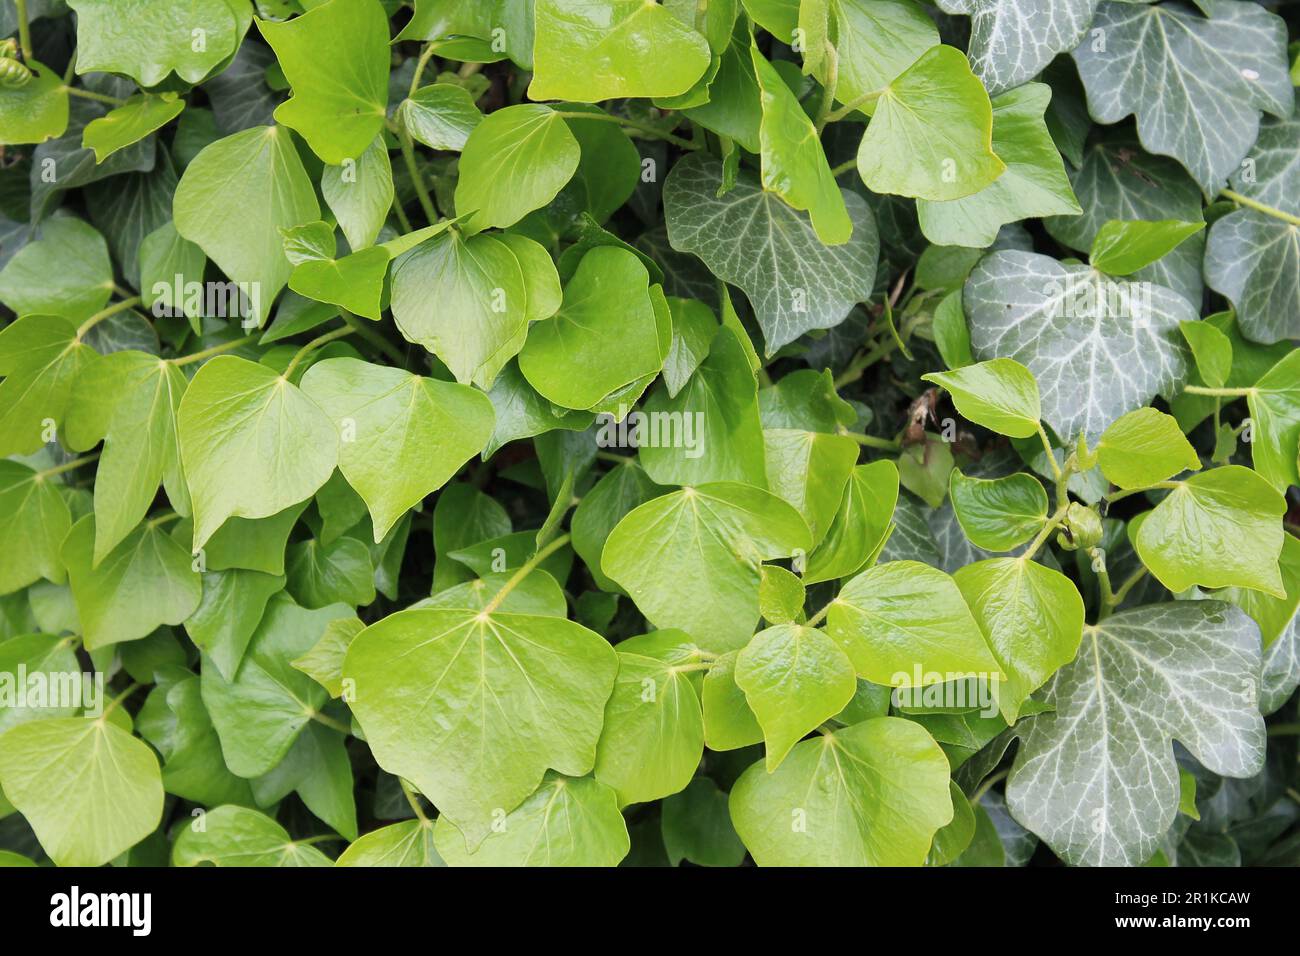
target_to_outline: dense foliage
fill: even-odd
[[[1300,539],[1300,116],[1294,111],[1296,9],[1239,0],[1153,3],[1077,0],[143,0],[2,0],[0,11],[0,646],[0,863],[268,865],[864,864],[903,865],[1295,863],[1300,860]]]

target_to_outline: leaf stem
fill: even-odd
[[[1263,214],[1295,226],[1300,226],[1300,217],[1290,214],[1229,189],[1223,189],[1220,195],[1241,206],[1246,207]]]
[[[1050,440],[1040,420],[1037,424],[1037,430],[1046,454],[1048,462],[1051,468],[1054,479],[1058,484],[1063,481],[1064,475],[1056,460],[1053,448]]]
[[[230,351],[243,345],[251,343],[258,338],[258,334],[251,334],[237,339],[216,345],[192,354],[173,358],[168,360],[173,365],[178,367],[200,361]]]
[[[673,674],[688,673],[710,670],[715,664],[715,661],[702,661],[704,660],[689,664],[675,665],[669,669]]]
[[[311,719],[325,726],[342,733],[347,736],[351,736],[351,727],[318,711],[312,711],[310,715]]]
[[[995,785],[1003,780],[1009,775],[1010,769],[1004,768],[993,773],[984,779],[972,794],[969,799],[970,803],[974,804],[978,803],[987,792]]]
[[[660,130],[652,125],[628,118],[607,113],[602,110],[597,112],[563,111],[554,111],[556,115],[563,119],[604,121],[616,123],[629,129],[635,130],[653,138],[658,138],[687,150],[698,150],[702,148],[701,144],[688,140]]]
[[[401,366],[405,365],[406,357],[398,348],[376,330],[346,310],[340,310],[342,319],[349,329],[376,347],[387,357],[397,365]]]
[[[16,12],[18,27],[20,48],[24,61],[29,61],[34,58],[27,9],[26,0],[15,0]]]
[[[1113,595],[1112,606],[1117,607],[1122,604],[1128,594],[1133,588],[1137,584],[1146,576],[1148,570],[1144,565],[1135,571],[1130,576]]]
[[[428,826],[430,822],[419,802],[419,795],[415,790],[404,778],[398,777],[398,780],[404,795],[413,812],[422,825]]]
[[[61,88],[67,94],[117,107],[124,105],[126,101],[116,97],[66,85]]]
[[[1271,725],[1267,729],[1268,736],[1295,736],[1300,735],[1300,723],[1284,723]]]
[[[392,204],[392,208],[404,233],[409,233],[413,231],[413,227],[395,191]]]
[[[1098,611],[1098,621],[1104,620],[1111,612],[1115,605],[1115,595],[1112,589],[1109,573],[1102,554],[1099,548],[1094,547],[1087,550],[1089,555],[1095,562],[1101,557],[1101,565],[1097,573],[1100,596]]]
[[[177,520],[181,517],[177,512],[169,510],[153,518],[148,521],[146,527],[151,529],[158,526]]]
[[[1202,386],[1189,385],[1184,387],[1183,392],[1190,394],[1218,397],[1227,397],[1236,398],[1249,396],[1256,391],[1252,388],[1214,388]]]
[[[832,178],[837,178],[844,173],[853,170],[857,164],[856,156],[831,168]]]
[[[815,127],[818,134],[822,132],[829,121],[834,101],[834,94],[838,84],[838,52],[834,45],[827,40],[825,44],[825,54],[827,61],[827,74],[822,97],[815,122]]]
[[[1068,503],[1060,505],[1057,509],[1048,519],[1039,533],[1031,543],[1029,547],[1020,557],[1023,561],[1030,561],[1047,540],[1052,532],[1057,529],[1064,519],[1068,510]]]
[[[353,333],[353,329],[345,325],[345,326],[319,336],[307,343],[295,354],[282,374],[281,378],[287,381],[296,368],[307,355],[332,341]]]
[[[831,112],[825,117],[825,123],[832,123],[840,121],[867,104],[876,102],[884,93],[885,89],[879,89],[862,94],[842,106],[838,109]]]
[[[420,54],[412,79],[409,89],[408,98],[414,97],[419,88],[421,79],[429,61],[432,57],[434,52],[433,44],[429,41],[424,47]]]
[[[92,315],[77,329],[76,338],[78,342],[97,324],[117,314],[141,304],[142,300],[140,296],[133,296],[106,308]]]
[[[897,344],[892,338],[876,345],[852,361],[834,381],[834,386],[837,390],[860,379],[869,367],[890,354],[897,348]]]
[[[840,434],[850,438],[865,447],[894,452],[898,452],[901,447],[897,440],[884,439],[873,436],[853,432],[846,430],[841,430]]]
[[[336,834],[326,833],[291,841],[291,845],[298,846],[308,846],[321,843],[332,842],[347,842],[344,838]]]
[[[1108,495],[1106,499],[1108,503],[1114,503],[1132,495],[1158,489],[1167,489],[1172,490],[1181,486],[1182,482],[1174,481],[1161,481],[1150,485],[1121,491],[1113,495]]]
[[[511,591],[549,556],[569,542],[571,538],[570,534],[566,533],[559,536],[540,549],[520,567],[484,607],[480,615],[485,617],[496,611]]]
[[[144,685],[139,682],[132,682],[129,686],[113,699],[104,710],[98,719],[102,722],[106,720],[111,713],[128,697]]]
[[[401,152],[406,166],[421,206],[429,224],[435,223],[438,219],[438,214],[425,184],[417,162],[413,141],[409,132],[403,127],[398,130],[398,138]]]
[[[38,480],[57,475],[73,470],[83,465],[91,463],[97,460],[100,456],[99,451],[95,453],[81,457],[63,464],[38,472],[35,477]]]
[[[810,628],[814,628],[826,618],[830,608],[838,602],[838,598],[832,599],[810,618],[805,622],[804,626]]]

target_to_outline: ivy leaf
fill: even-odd
[[[939,8],[948,14],[964,14],[971,17],[971,36],[969,53],[974,71],[992,96],[1020,86],[1040,73],[1057,54],[1071,50],[1083,39],[1092,20],[1098,0],[938,0]]]
[[[282,23],[258,19],[257,24],[264,39],[271,46],[294,95],[275,109],[275,120],[299,132],[318,156],[327,164],[337,165],[360,156],[383,128],[388,98],[389,38],[387,15],[377,0],[335,0],[314,6],[303,15]]]
[[[567,100],[593,102],[622,97],[672,97],[688,92],[710,66],[711,52],[706,38],[686,25],[659,3],[642,0],[537,0],[535,15],[534,74],[527,93],[532,100]]]
[[[957,468],[951,472],[949,490],[953,511],[965,534],[975,546],[988,551],[1001,552],[1010,551],[1031,538],[1041,530],[1047,518],[1048,496],[1041,483],[1030,474],[1020,473],[997,479],[966,478]]]
[[[999,251],[982,258],[965,285],[963,299],[970,326],[972,350],[976,359],[1013,358],[1029,368],[1042,393],[1042,418],[1066,441],[1081,433],[1094,445],[1104,428],[1121,415],[1147,404],[1156,393],[1171,393],[1186,378],[1190,353],[1179,329],[1179,322],[1198,319],[1195,308],[1178,294],[1154,284],[1119,285],[1087,267],[1064,265],[1047,256],[1017,251]],[[1090,369],[1102,367],[1123,370],[1122,376],[1094,376]]]
[[[272,596],[283,589],[286,577],[240,568],[205,572],[202,583],[202,600],[199,606],[184,622],[184,627],[194,644],[211,659],[225,679],[233,679]]]
[[[601,478],[584,496],[574,512],[570,525],[573,548],[583,560],[598,586],[607,591],[616,591],[619,587],[601,571],[601,556],[604,545],[610,533],[623,517],[636,507],[649,501],[663,491],[631,457],[624,464],[613,469]]]
[[[899,481],[897,466],[889,459],[855,466],[845,487],[843,496],[823,540],[809,558],[802,577],[806,584],[849,577],[860,571],[877,556],[893,528],[892,518],[898,496]]]
[[[795,209],[808,211],[814,229],[820,241],[828,246],[844,244],[850,238],[853,226],[848,214],[843,196],[832,174],[815,128],[799,101],[774,67],[762,56],[756,45],[751,45],[751,58],[761,93],[762,115],[760,134],[763,188],[777,194]]]
[[[131,97],[121,106],[87,124],[83,132],[82,147],[94,150],[97,163],[102,163],[108,156],[136,142],[165,125],[185,110],[186,103],[174,93],[140,94]]]
[[[206,806],[234,803],[251,806],[254,801],[249,782],[231,773],[225,764],[219,740],[202,701],[199,676],[189,676],[166,689],[166,706],[174,716],[175,726],[162,771],[163,784],[167,792]]]
[[[671,863],[677,866],[684,858],[699,866],[738,866],[743,862],[746,851],[732,825],[727,805],[728,795],[707,777],[696,777],[684,791],[665,800],[662,806],[662,835],[666,852]]]
[[[1102,227],[1111,220],[1176,220],[1194,222],[1203,218],[1201,189],[1178,163],[1165,157],[1148,155],[1131,135],[1109,132],[1095,137],[1084,152],[1081,166],[1068,172],[1083,214],[1076,216],[1050,216],[1044,222],[1052,237],[1081,253],[1088,253]],[[1201,269],[1206,239],[1203,233],[1192,236],[1161,258],[1134,274],[1136,280],[1151,281],[1180,293],[1190,302],[1200,302],[1203,289]]]
[[[1081,210],[1068,181],[1061,159],[1043,118],[1051,97],[1051,88],[1041,83],[1030,83],[999,96],[992,103],[992,149],[1006,165],[1006,171],[989,185],[967,197],[943,202],[917,201],[920,225],[927,238],[937,244],[985,248],[995,243],[999,229],[1007,223],[1035,217],[1078,214]]]
[[[1229,465],[1194,475],[1183,481],[1142,521],[1133,541],[1140,558],[1158,580],[1176,594],[1192,586],[1217,587],[1237,586],[1257,589],[1279,597],[1285,594],[1277,562],[1285,534],[1279,520],[1287,508],[1284,499],[1262,476],[1242,466]]]
[[[231,135],[206,146],[188,165],[176,189],[173,208],[175,229],[185,238],[197,244],[233,282],[242,283],[256,307],[251,317],[260,328],[270,303],[287,282],[292,268],[283,251],[280,230],[320,219],[314,190],[288,131],[276,126],[258,126]]]
[[[539,866],[554,867],[577,866],[614,866],[627,855],[630,845],[627,829],[611,788],[589,777],[573,778],[549,773],[538,790],[505,818],[502,828],[493,830],[473,852],[466,852],[466,839],[446,815],[440,816],[434,828],[435,845],[449,866]]]
[[[150,747],[105,717],[97,719],[81,717],[54,718],[23,723],[6,731],[0,739],[0,783],[7,798],[32,827],[43,849],[58,866],[100,867],[147,837],[161,823],[164,797],[158,761]]]
[[[356,607],[370,604],[375,600],[374,570],[369,550],[364,543],[354,538],[342,537],[326,545],[314,538],[290,545],[286,558],[286,572],[289,593],[305,607],[315,609],[338,603]]]
[[[958,411],[967,419],[1001,434],[1016,438],[1027,438],[1037,434],[1041,412],[1038,386],[1032,373],[1018,362],[1008,359],[994,359],[945,373],[930,373],[922,376],[923,380],[935,383],[948,391]]]
[[[857,155],[857,168],[864,184],[875,193],[901,195],[936,201],[956,200],[980,191],[1001,176],[1007,167],[992,150],[992,111],[987,92],[971,71],[965,55],[950,46],[935,46],[883,89]]]
[[[1300,351],[1293,350],[1265,374],[1248,393],[1247,402],[1253,426],[1252,459],[1255,470],[1280,492],[1285,492],[1289,486],[1300,484],[1300,474],[1297,470],[1297,455],[1293,452],[1300,444]]]
[[[1022,558],[994,558],[959,567],[953,578],[984,633],[1005,678],[997,687],[999,710],[1008,723],[1015,723],[1030,695],[1049,679],[1058,669],[1074,660],[1083,635],[1084,603],[1074,584],[1059,572]]]
[[[364,834],[344,851],[335,862],[336,867],[431,867],[446,866],[435,848],[432,821],[417,819],[392,824]]]
[[[339,698],[344,692],[342,669],[347,650],[352,640],[365,626],[359,618],[335,618],[328,622],[320,639],[312,648],[292,661],[292,666],[310,676],[324,687],[333,698]]]
[[[313,846],[292,840],[288,832],[271,818],[255,810],[226,804],[209,811],[199,819],[182,828],[173,845],[171,862],[173,866],[193,866],[204,865],[242,867],[323,867],[332,865],[330,859]]]
[[[1277,650],[1276,644],[1287,640],[1296,627],[1297,611],[1300,607],[1300,540],[1288,532],[1284,538],[1279,564],[1286,593],[1283,598],[1246,588],[1227,588],[1215,593],[1214,597],[1226,600],[1242,608],[1260,627],[1262,644],[1267,655]],[[1275,709],[1261,705],[1261,711],[1266,714]],[[1269,672],[1267,659],[1264,669],[1266,685]]]
[[[1177,220],[1145,221],[1120,221],[1112,220],[1104,224],[1094,239],[1090,255],[1091,264],[1096,269],[1109,275],[1119,276],[1132,274],[1161,258],[1188,238],[1204,229],[1204,222],[1185,222]]]
[[[845,488],[857,462],[860,446],[850,437],[796,429],[767,429],[763,431],[768,489],[798,509],[812,533],[813,547],[818,546],[827,532],[838,510]]]
[[[853,664],[843,650],[821,630],[793,624],[781,624],[759,632],[738,654],[735,667],[735,679],[762,728],[766,745],[766,769],[773,773],[802,737],[842,710],[855,693],[857,685]]]
[[[402,610],[369,627],[351,642],[342,672],[358,690],[352,708],[381,767],[413,782],[464,835],[466,849],[476,849],[492,831],[493,811],[510,812],[535,791],[548,767],[573,777],[589,772],[594,764],[604,705],[614,684],[618,658],[603,638],[575,623],[557,618],[497,612],[431,608]],[[447,847],[438,850],[447,859]]]
[[[1045,840],[1062,859],[1073,865],[1140,865],[1150,857],[1178,811],[1180,784],[1171,738],[1176,738],[1208,770],[1229,777],[1251,777],[1263,767],[1265,731],[1258,709],[1259,640],[1256,628],[1241,610],[1218,601],[1182,601],[1121,612],[1087,629],[1078,658],[1058,672],[1043,700],[1052,708],[1027,722],[1007,787],[1007,800],[1014,817]]]
[[[492,112],[470,133],[460,157],[460,174],[455,193],[456,208],[461,215],[469,215],[468,228],[475,232],[494,226],[505,227],[513,225],[529,213],[550,203],[571,179],[578,168],[581,152],[578,142],[561,116],[549,107],[538,104],[520,104]]]
[[[41,229],[41,238],[26,245],[17,252],[0,273],[0,300],[19,316],[41,313],[63,316],[75,322],[84,320],[104,307],[113,292],[113,272],[106,242],[97,230],[82,220],[70,217],[60,217],[46,222]]]
[[[689,485],[723,481],[739,481],[759,487],[767,487],[764,441],[754,375],[736,333],[728,328],[716,328],[707,357],[676,397],[667,397],[667,383],[656,389],[644,403],[646,429],[656,422],[669,423],[651,438],[648,434],[639,437],[638,458],[651,480],[661,485]],[[679,431],[673,428],[676,421],[682,422]]]
[[[1207,386],[1222,387],[1231,373],[1233,358],[1233,348],[1231,339],[1215,325],[1207,321],[1180,323],[1180,328],[1192,351],[1196,365],[1196,369]]]
[[[842,193],[852,224],[852,238],[841,246],[827,247],[818,238],[808,218],[762,188],[755,177],[742,170],[733,188],[719,197],[724,175],[721,164],[692,155],[675,164],[664,185],[664,207],[672,248],[697,255],[716,276],[745,290],[763,333],[769,356],[810,329],[830,328],[842,322],[856,303],[868,300],[874,284],[879,245],[874,218],[865,202],[854,194]]]
[[[952,819],[947,757],[921,726],[898,718],[874,718],[796,745],[776,772],[768,774],[760,761],[749,768],[735,784],[730,797],[731,818],[744,844],[760,866],[920,866],[927,855],[934,833]]]
[[[1229,213],[1211,225],[1205,258],[1205,281],[1233,303],[1242,332],[1253,341],[1268,343],[1300,337],[1300,321],[1296,317],[1300,294],[1300,254],[1296,223],[1246,207]],[[1295,145],[1300,134],[1300,115],[1285,119],[1265,119],[1252,151],[1231,178],[1232,190],[1291,217],[1300,216],[1300,174],[1294,166]]]
[[[320,406],[347,439],[340,443],[339,469],[366,502],[372,518],[374,541],[381,541],[398,519],[451,478],[470,457],[482,450],[492,433],[494,417],[490,401],[482,393],[463,385],[449,383],[349,358],[337,358],[315,363],[302,378],[302,391]]]
[[[829,610],[828,633],[846,651],[860,677],[877,684],[896,687],[921,685],[973,675],[995,675],[1000,672],[980,629],[953,579],[939,570],[911,561],[893,561],[867,570],[846,583]]]
[[[192,570],[190,554],[159,527],[147,522],[128,535],[95,566],[93,562],[97,522],[91,515],[75,522],[62,546],[61,557],[66,569],[88,650],[145,637],[162,625],[177,625],[190,616],[202,600],[200,576]]]
[[[9,594],[24,588],[42,578],[60,584],[65,576],[59,549],[72,523],[70,511],[57,483],[16,461],[0,460],[0,536],[8,543],[0,552],[0,594]]]
[[[198,332],[204,304],[185,292],[190,283],[201,283],[207,259],[201,248],[180,236],[173,222],[169,221],[143,238],[138,249],[142,305],[147,308],[173,313],[183,313],[189,320],[192,329]],[[176,280],[177,276],[181,277],[179,287]]]
[[[762,618],[772,624],[796,623],[803,619],[806,596],[806,587],[799,576],[777,565],[764,565],[761,570],[759,601]]]
[[[499,372],[524,344],[528,325],[527,290],[519,260],[505,242],[491,235],[462,236],[455,230],[448,230],[425,241],[397,259],[392,272],[392,311],[398,327],[406,339],[421,345],[439,357],[462,385],[472,382],[487,390]]]
[[[37,144],[63,136],[69,122],[69,96],[59,73],[34,60],[28,60],[25,64],[31,73],[31,77],[26,84],[16,88],[7,87],[0,91],[0,128],[4,129],[4,139],[8,145]]]
[[[583,409],[597,405],[607,395],[661,369],[667,351],[661,349],[659,326],[650,296],[648,272],[636,256],[617,247],[601,246],[588,251],[564,290],[564,301],[556,315],[532,327],[519,357],[519,368],[527,380],[544,398],[566,408]]]
[[[10,637],[0,642],[0,672],[16,676],[24,668],[29,680],[45,678],[51,687],[56,686],[60,674],[79,674],[80,668],[75,651],[76,637],[61,638],[38,634],[25,634]],[[58,695],[43,700],[32,695],[25,700],[16,699],[17,695],[6,695],[8,699],[0,707],[0,736],[10,728],[22,723],[57,717],[77,717],[78,708],[60,700]]]
[[[906,0],[831,0],[827,5],[829,27],[833,30],[838,58],[838,73],[834,97],[842,103],[852,102],[887,85],[928,50],[939,43],[939,35],[932,20],[920,4]],[[817,69],[817,77],[825,84],[828,80],[824,69]],[[805,35],[805,58],[814,55],[807,48],[809,41]],[[794,38],[787,35],[786,42]]]
[[[386,221],[393,202],[394,192],[391,165],[383,140],[381,135],[374,139],[354,162],[327,167],[322,174],[321,183],[322,193],[326,203],[337,219],[352,251],[357,252],[373,245]]]
[[[680,628],[692,636],[703,648],[720,652],[745,645],[759,619],[758,595],[761,561],[787,556],[810,547],[809,532],[798,512],[779,498],[752,486],[726,482],[686,488],[657,498],[631,511],[609,535],[601,558],[602,570],[628,593],[650,621],[660,628]]]
[[[1087,94],[1089,112],[1098,123],[1116,123],[1131,113],[1136,117],[1139,136],[1148,151],[1177,158],[1208,194],[1217,193],[1257,137],[1261,110],[1284,118],[1292,114],[1293,94],[1287,72],[1285,23],[1257,4],[1227,0],[1213,4],[1212,15],[1203,18],[1185,7],[1103,2],[1098,5],[1092,28],[1106,38],[1104,44],[1086,41],[1072,52]]]
[[[183,464],[194,507],[194,546],[199,549],[231,517],[266,518],[310,497],[329,479],[339,459],[339,436],[331,419],[297,387],[266,366],[224,354],[206,362],[192,380],[179,407],[177,426]]]
[[[142,87],[156,87],[172,72],[187,83],[197,84],[236,51],[252,21],[252,13],[248,4],[231,0],[193,0],[182,5],[165,0],[70,0],[69,5],[77,14],[77,75],[101,72],[127,74]],[[202,36],[204,42],[196,44],[195,37]]]
[[[396,115],[397,121],[418,141],[432,149],[458,151],[463,150],[470,135],[484,118],[476,105],[473,97],[464,87],[450,83],[437,83],[418,90],[399,105]]]
[[[612,693],[605,706],[604,723],[596,753],[594,779],[616,791],[619,806],[652,801],[680,791],[689,783],[700,763],[704,745],[703,721],[699,696],[692,682],[689,666],[619,650],[619,671]]]
[[[234,677],[228,680],[205,655],[202,670],[202,697],[221,742],[226,764],[237,776],[253,778],[271,771],[283,760],[305,726],[328,700],[328,692],[315,681],[292,666],[290,662],[313,647],[331,620],[353,617],[353,608],[338,603],[314,611],[301,608],[283,591],[272,597]]]
[[[1200,471],[1200,459],[1173,417],[1150,408],[1142,408],[1126,414],[1110,425],[1102,435],[1097,447],[1098,463],[1104,475],[1120,489],[1139,488],[1163,481],[1185,470]]]
[[[96,565],[133,530],[148,511],[162,482],[174,507],[189,512],[188,494],[181,470],[175,419],[187,382],[180,368],[146,353],[128,350],[94,358],[78,375],[69,412],[66,440],[77,449],[88,448],[103,439],[104,445],[95,479],[95,506],[96,528],[94,559]]]

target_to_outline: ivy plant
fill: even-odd
[[[1296,9],[1267,1],[923,0],[2,0],[0,16],[0,863],[262,866],[1184,865],[1300,862],[1300,163]]]

